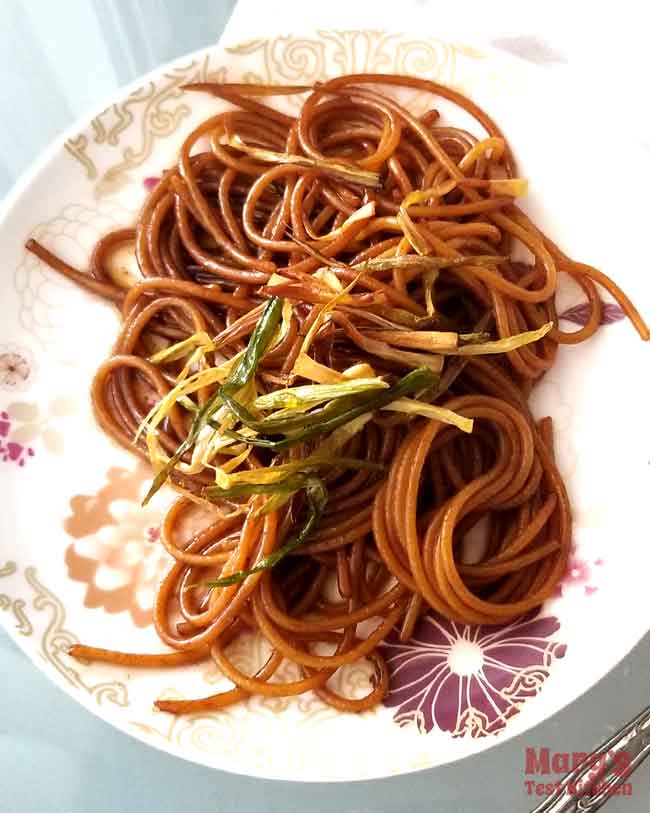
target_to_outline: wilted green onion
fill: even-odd
[[[297,408],[309,404],[316,404],[346,396],[359,394],[373,390],[386,389],[390,386],[380,378],[369,378],[353,379],[347,382],[329,385],[307,385],[273,391],[257,398],[253,405],[257,409]]]
[[[165,464],[155,476],[149,489],[142,503],[145,506],[166,481],[172,471],[182,457],[193,445],[201,431],[208,422],[209,418],[217,408],[219,404],[218,391],[200,408],[195,417],[189,432],[185,439],[180,445],[174,454]]]
[[[456,350],[450,351],[441,350],[440,353],[444,355],[448,354],[465,356],[472,355],[497,354],[510,352],[518,348],[537,341],[542,338],[553,328],[553,322],[548,322],[540,328],[536,330],[523,332],[512,336],[497,340],[475,344],[471,343],[457,348]]]
[[[185,339],[174,344],[159,351],[150,357],[149,361],[154,364],[173,361],[182,358],[198,347],[207,350],[213,350],[214,346],[210,338],[206,332],[202,331],[194,334]]]
[[[201,431],[208,423],[222,401],[228,402],[236,392],[250,382],[280,320],[282,309],[282,300],[275,297],[269,300],[259,321],[250,337],[247,349],[237,365],[226,378],[220,390],[213,394],[197,412],[187,436],[170,459],[165,464],[155,477],[150,488],[141,504],[146,505],[165,482],[174,468],[185,453],[192,447]]]
[[[390,410],[410,415],[422,416],[455,426],[465,432],[470,434],[473,430],[473,420],[465,417],[448,409],[421,402],[415,399],[401,398],[384,407],[385,410]]]
[[[251,381],[256,371],[260,361],[270,342],[281,317],[283,302],[279,297],[272,297],[267,304],[257,324],[250,337],[248,345],[243,357],[237,366],[223,383],[220,392],[222,396],[231,396]]]
[[[406,254],[398,256],[375,258],[351,266],[354,271],[362,267],[372,271],[380,271],[397,269],[420,268],[425,272],[435,271],[465,265],[475,265],[498,264],[506,261],[507,257],[496,255],[484,255],[449,257],[439,257],[428,255]]]
[[[292,164],[303,167],[318,169],[326,173],[352,183],[373,187],[381,187],[381,179],[378,173],[358,168],[349,164],[345,164],[328,159],[316,159],[300,155],[275,152],[270,150],[248,145],[237,136],[227,139],[228,145],[241,151],[260,161],[276,164]]]
[[[224,434],[255,446],[280,450],[296,444],[330,432],[364,413],[377,410],[402,396],[415,392],[428,389],[438,382],[439,377],[428,368],[420,367],[407,374],[391,388],[369,396],[362,397],[353,405],[342,405],[336,402],[328,415],[321,415],[319,420],[308,426],[302,431],[280,440],[274,440],[258,437],[245,438],[236,432],[228,431]],[[325,412],[329,405],[320,412]]]
[[[307,517],[300,530],[278,549],[249,569],[241,570],[224,577],[208,583],[208,586],[213,588],[229,586],[241,582],[251,575],[270,569],[291,552],[300,546],[316,528],[320,522],[327,503],[327,491],[325,485],[319,478],[311,476],[303,479],[299,489],[304,489],[307,501]],[[268,493],[269,486],[266,487]]]

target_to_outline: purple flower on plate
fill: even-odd
[[[565,657],[566,646],[552,639],[561,626],[556,616],[540,617],[532,613],[503,626],[462,625],[430,613],[419,621],[412,638],[407,642],[400,642],[396,631],[382,645],[390,676],[390,688],[383,705],[396,709],[393,719],[400,725],[415,724],[420,732],[425,733],[435,728],[450,732],[454,736],[480,737],[499,733],[527,700],[538,694],[548,676],[551,665],[555,659]]]
[[[584,326],[588,321],[591,311],[590,303],[584,302],[569,308],[559,315],[558,319],[573,323],[580,326]],[[612,303],[604,303],[601,320],[601,324],[610,324],[621,320],[625,318],[625,313],[618,304]]]
[[[591,308],[589,302],[581,302],[567,309],[558,315],[558,319],[572,323],[582,327],[587,323],[591,312]],[[612,324],[625,318],[625,314],[621,307],[616,303],[606,302],[603,306],[601,321],[601,325]],[[527,263],[516,261],[510,261],[509,266],[510,270],[515,277],[519,279],[534,270],[534,266]]]

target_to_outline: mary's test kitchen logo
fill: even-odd
[[[565,791],[568,795],[575,796],[587,795],[592,796],[604,790],[608,795],[632,796],[632,783],[624,782],[617,787],[610,786],[618,778],[624,776],[629,768],[631,759],[630,754],[624,751],[598,753],[574,752],[556,752],[547,747],[526,747],[525,752],[525,771],[524,790],[527,796],[543,797],[549,796],[558,790],[565,775],[579,768],[583,768],[580,778],[568,784]],[[610,767],[606,771],[606,764],[611,761]]]

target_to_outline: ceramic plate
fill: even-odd
[[[154,590],[169,561],[156,540],[166,495],[144,509],[139,504],[149,470],[99,432],[90,409],[89,384],[96,367],[109,352],[119,324],[115,311],[48,270],[22,248],[31,235],[72,263],[83,268],[95,241],[109,230],[132,222],[148,181],[170,164],[186,132],[221,105],[215,99],[180,92],[182,83],[205,79],[306,84],[345,72],[377,71],[418,74],[461,89],[485,107],[504,129],[532,186],[524,207],[572,255],[600,267],[623,285],[647,313],[650,308],[650,279],[640,258],[640,236],[647,232],[648,157],[617,140],[616,153],[625,157],[625,173],[604,158],[602,122],[576,102],[579,89],[515,60],[454,43],[408,35],[352,30],[262,39],[227,48],[214,47],[162,68],[116,96],[113,104],[54,144],[9,197],[0,229],[2,290],[0,325],[0,618],[17,643],[47,675],[93,713],[142,741],[192,761],[250,775],[297,780],[352,780],[396,774],[446,763],[491,747],[552,715],[608,672],[647,630],[646,594],[650,552],[643,530],[646,526],[650,444],[645,422],[648,401],[647,350],[613,306],[607,309],[610,324],[585,346],[561,349],[558,362],[535,396],[535,411],[555,418],[559,462],[570,489],[575,515],[574,547],[568,572],[554,597],[538,613],[503,627],[464,627],[430,615],[405,651],[387,649],[392,689],[382,706],[358,716],[340,714],[311,694],[294,699],[253,699],[219,713],[175,717],[153,710],[154,697],[192,697],[212,693],[228,683],[211,664],[152,672],[76,663],[65,649],[76,640],[137,651],[161,651],[150,619]],[[364,692],[369,673],[363,664],[336,676],[342,691]],[[232,658],[251,672],[263,653],[251,639]],[[558,310],[579,322],[578,291],[563,287]],[[431,99],[415,93],[405,101],[420,112]],[[126,253],[119,260],[126,268],[133,261]]]

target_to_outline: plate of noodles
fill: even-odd
[[[19,645],[49,677],[99,717],[151,745],[198,763],[249,775],[296,780],[363,780],[431,767],[478,753],[550,717],[609,671],[649,628],[643,605],[650,554],[644,541],[650,448],[645,421],[650,291],[640,239],[644,232],[648,156],[603,134],[603,123],[577,107],[579,88],[494,52],[416,35],[326,31],[210,48],[155,71],[53,144],[8,198],[0,227],[3,285],[0,326],[0,479],[3,497],[0,544],[0,619]]]

